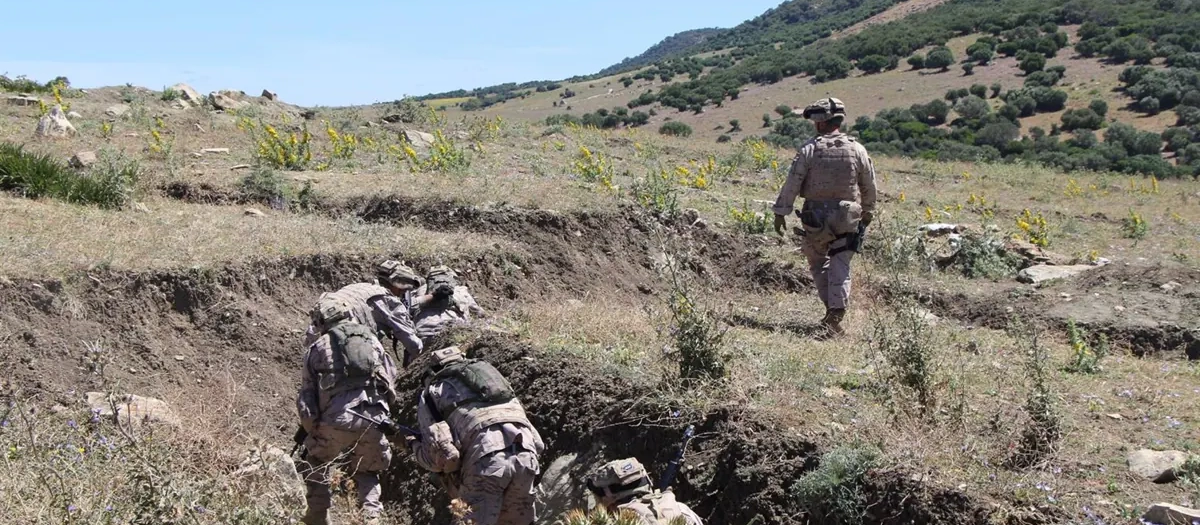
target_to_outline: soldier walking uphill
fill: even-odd
[[[808,261],[819,296],[827,309],[821,324],[832,334],[842,334],[841,323],[848,305],[851,288],[851,258],[861,245],[862,232],[872,221],[876,203],[875,170],[866,149],[854,139],[839,130],[845,119],[845,105],[838,99],[830,97],[818,101],[804,108],[803,116],[814,122],[819,135],[802,146],[791,167],[789,175],[773,206],[775,231],[782,235],[786,226],[786,216],[793,212],[796,197],[801,196],[806,200],[798,215],[805,233],[801,248]]]
[[[374,422],[390,420],[391,409],[396,400],[394,385],[397,375],[396,365],[369,327],[356,321],[350,302],[326,294],[318,302],[312,313],[312,321],[318,335],[305,356],[301,384],[297,398],[297,411],[305,437],[303,443],[307,451],[298,467],[305,480],[307,511],[302,521],[309,525],[329,524],[329,510],[331,506],[330,469],[334,462],[345,462],[358,490],[358,497],[365,523],[376,524],[381,510],[379,477],[390,465],[391,453],[388,441]]]
[[[656,491],[652,485],[647,472],[635,458],[627,458],[605,464],[588,478],[587,487],[595,496],[598,502],[609,512],[615,514],[631,513],[640,518],[641,525],[666,525],[682,521],[683,525],[703,525],[702,521],[687,505],[677,501],[671,490]]]
[[[395,261],[389,260],[376,265],[377,284],[364,282],[351,284],[336,291],[327,293],[322,296],[344,301],[350,305],[352,318],[356,322],[368,327],[375,333],[383,332],[393,339],[393,351],[398,343],[405,348],[404,362],[409,361],[422,350],[423,344],[416,334],[416,330],[410,317],[409,306],[403,298],[422,284],[421,279],[413,270]],[[321,335],[315,325],[310,325],[304,339],[304,347],[308,348]]]
[[[539,456],[544,449],[543,440],[531,423],[507,380],[489,363],[466,359],[455,346],[433,352],[418,403],[418,428],[422,436],[408,439],[416,461],[425,469],[442,474],[452,495],[470,507],[460,522],[476,525],[531,525],[535,519],[533,488],[536,476],[540,473]]]

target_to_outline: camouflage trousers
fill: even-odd
[[[310,512],[320,512],[329,509],[333,503],[330,482],[331,469],[336,465],[345,465],[348,475],[352,476],[357,488],[359,503],[365,516],[376,516],[381,512],[379,474],[387,470],[391,461],[391,453],[389,443],[383,434],[373,427],[363,430],[344,430],[322,425],[317,427],[304,443],[308,453],[298,467],[305,480],[307,492],[306,501]]]
[[[483,458],[475,463],[470,470],[464,473],[462,485],[457,495],[470,509],[460,522],[475,525],[531,525],[536,518],[535,509],[534,482],[540,470],[537,456],[527,450],[516,454],[502,451]]]
[[[800,215],[805,234],[801,246],[810,268],[821,301],[829,309],[844,309],[848,306],[851,289],[851,261],[855,251],[847,249],[851,239],[846,235],[857,231],[861,208],[855,203],[841,203],[837,201],[806,201]]]

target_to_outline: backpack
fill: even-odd
[[[342,378],[343,388],[364,387],[372,383],[382,363],[376,348],[377,339],[369,327],[361,324],[344,322],[330,328],[327,332],[331,339],[334,371]]]
[[[453,378],[470,390],[475,395],[463,399],[452,406],[451,411],[464,404],[477,402],[492,405],[509,402],[516,397],[511,385],[501,373],[493,366],[485,361],[471,360],[466,360],[459,362],[451,363],[434,375],[431,381],[436,381]]]

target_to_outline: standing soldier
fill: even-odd
[[[451,495],[470,507],[460,522],[476,525],[531,525],[535,519],[535,498],[533,491],[536,476],[540,473],[539,456],[544,449],[541,437],[531,423],[507,380],[489,363],[465,358],[458,348],[453,346],[433,352],[418,403],[418,426],[420,438],[408,438],[415,459],[423,468],[443,475]]]
[[[393,351],[398,343],[405,348],[404,356],[396,355],[406,363],[415,357],[424,348],[410,317],[409,306],[405,299],[412,291],[421,285],[421,278],[410,268],[396,261],[388,260],[376,265],[377,284],[364,282],[351,284],[324,295],[345,301],[351,306],[351,314],[355,322],[366,326],[376,333],[383,332],[393,340]],[[315,325],[310,325],[304,340],[304,347],[308,348],[320,335]]]
[[[297,398],[297,410],[303,432],[308,434],[303,443],[307,451],[298,467],[305,480],[307,510],[302,522],[309,525],[325,525],[329,523],[328,511],[331,506],[330,469],[334,461],[347,460],[348,473],[355,482],[365,523],[369,525],[377,524],[381,509],[379,475],[389,467],[391,459],[389,443],[374,421],[390,421],[391,408],[397,398],[393,387],[398,372],[395,364],[369,327],[356,321],[353,316],[353,305],[326,293],[318,302],[311,315],[319,334],[305,356],[301,385]]]
[[[656,491],[652,486],[647,472],[636,458],[628,458],[607,463],[589,477],[587,487],[607,511],[614,514],[629,513],[635,514],[643,525],[661,525],[670,524],[681,517],[684,525],[702,525],[702,521],[687,505],[677,501],[672,491]]]
[[[804,109],[803,116],[815,123],[818,136],[804,144],[792,164],[789,175],[773,206],[775,231],[782,236],[786,225],[786,216],[793,212],[796,196],[802,196],[805,200],[799,216],[805,234],[802,249],[808,261],[819,296],[827,310],[821,324],[832,334],[842,334],[841,322],[845,314],[851,291],[850,263],[852,255],[860,248],[863,231],[872,221],[876,203],[875,173],[872,162],[865,148],[852,137],[839,130],[845,119],[845,105],[838,99],[830,97],[811,104]]]

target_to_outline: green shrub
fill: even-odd
[[[1011,334],[1022,343],[1025,357],[1025,370],[1029,391],[1023,408],[1028,418],[1015,451],[1006,461],[1007,465],[1012,468],[1027,468],[1036,466],[1056,451],[1063,433],[1063,421],[1055,402],[1055,395],[1050,386],[1049,353],[1039,340],[1039,334],[1033,329],[1019,325],[1009,327]]]
[[[821,456],[818,467],[800,477],[792,487],[792,493],[798,503],[806,512],[810,522],[837,525],[861,524],[868,510],[865,490],[867,473],[878,464],[881,452],[873,447],[856,444],[836,447]]]
[[[1072,352],[1071,362],[1064,368],[1069,372],[1085,374],[1095,374],[1102,370],[1100,363],[1107,354],[1109,349],[1109,344],[1107,338],[1104,334],[1100,334],[1098,343],[1094,346],[1088,341],[1086,332],[1077,326],[1073,319],[1068,321],[1068,337]]]
[[[924,55],[918,53],[911,56],[907,59],[907,63],[911,66],[913,70],[919,70],[925,68],[925,59]]]
[[[960,268],[963,275],[970,278],[1001,279],[1011,277],[1015,274],[1021,262],[1021,258],[1005,249],[1003,243],[993,236],[964,235],[961,239],[955,262],[956,266]]]
[[[182,94],[177,90],[171,87],[164,87],[164,88],[160,96],[161,100],[169,102],[181,98]]]
[[[104,208],[118,208],[126,205],[132,200],[141,172],[138,164],[121,156],[102,151],[96,164],[85,173],[78,173],[49,156],[25,151],[22,146],[6,142],[0,144],[0,190],[16,192],[30,198],[48,197],[72,203],[95,205]]]
[[[946,72],[955,61],[953,53],[947,47],[939,47],[929,53],[925,60],[925,67],[932,69],[939,69]]]
[[[663,124],[659,129],[660,134],[679,137],[689,137],[693,132],[692,128],[688,125],[682,122],[676,121],[672,121]]]

